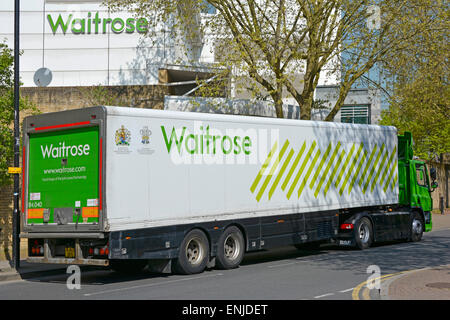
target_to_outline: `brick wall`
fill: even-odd
[[[163,109],[164,103],[164,95],[168,93],[168,87],[157,85],[150,85],[148,86],[116,86],[102,87],[104,91],[103,94],[98,94],[99,87],[57,87],[37,88],[33,87],[25,88],[21,88],[21,92],[22,96],[29,98],[43,113],[61,111],[66,110],[106,104],[113,105],[131,106],[141,108],[148,108]],[[117,99],[110,98],[117,97]]]
[[[433,210],[439,210],[440,208],[439,203],[442,196],[444,200],[444,208],[450,208],[450,196],[449,192],[450,182],[450,154],[444,154],[440,156],[439,162],[430,163],[430,167],[435,167],[437,172],[437,178],[438,188],[435,189],[432,194],[433,202]]]
[[[0,187],[0,228],[2,229],[0,232],[0,260],[10,260],[12,256],[12,225],[13,203],[13,189],[12,185],[8,186]],[[26,241],[22,239],[21,244],[21,257],[26,257],[27,252]]]

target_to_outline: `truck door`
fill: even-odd
[[[416,163],[415,167],[416,169],[416,191],[417,205],[421,207],[425,211],[431,211],[432,202],[431,197],[429,191],[429,180],[426,172],[424,163]]]
[[[28,172],[26,192],[24,196],[26,203],[25,227],[41,231],[58,231],[91,230],[98,229],[99,223],[99,177],[99,167],[100,163],[99,154],[100,147],[99,142],[99,127],[91,125],[79,128],[31,133],[29,139],[28,156]]]

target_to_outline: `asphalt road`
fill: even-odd
[[[328,246],[322,247],[320,251],[300,251],[292,247],[248,254],[239,268],[232,270],[208,270],[201,274],[188,276],[152,274],[147,272],[132,276],[124,276],[108,270],[82,271],[80,289],[68,289],[67,284],[70,274],[64,274],[40,278],[0,283],[0,300],[19,299],[39,299],[66,300],[125,299],[212,300],[267,300],[327,299],[348,300],[352,299],[352,293],[357,286],[368,279],[373,274],[366,272],[369,266],[378,265],[381,276],[404,271],[448,264],[450,260],[450,231],[446,229],[424,234],[422,241],[415,243],[396,242],[379,245],[363,251]]]

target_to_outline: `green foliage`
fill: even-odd
[[[0,186],[11,183],[12,179],[10,174],[8,174],[8,167],[12,165],[14,140],[13,126],[14,120],[14,93],[13,88],[14,84],[13,73],[13,64],[14,60],[12,51],[5,43],[0,43]],[[38,109],[27,100],[22,98],[20,100],[20,110],[38,114]]]
[[[215,57],[216,67],[232,71],[234,89],[252,93],[254,97],[270,96],[275,105],[278,117],[283,117],[282,100],[287,97],[293,97],[300,107],[301,119],[310,119],[314,103],[314,92],[324,71],[337,75],[340,79],[339,94],[326,119],[331,122],[339,110],[352,86],[388,53],[393,53],[404,48],[404,43],[413,38],[418,30],[427,30],[431,19],[420,20],[415,17],[414,10],[433,6],[439,9],[439,0],[363,0],[359,1],[349,0],[247,0],[103,0],[113,10],[129,10],[140,16],[146,16],[154,23],[149,34],[152,38],[165,23],[164,29],[169,29],[171,39],[181,40],[176,46],[184,44],[186,51],[197,52],[203,41],[212,41]],[[213,6],[217,13],[209,17],[200,14],[208,6]],[[209,35],[211,39],[206,39],[203,35]]]
[[[413,133],[415,154],[421,158],[428,160],[437,156],[442,153],[450,153],[450,108],[449,104],[450,98],[450,91],[447,83],[438,83],[420,73],[415,80],[407,84],[401,84],[392,98],[389,110],[383,111],[380,124],[385,125],[392,125],[398,128],[399,132],[409,131]]]
[[[450,29],[449,11],[442,8],[440,1],[434,1],[434,4],[424,8],[412,8],[410,12],[406,13],[409,18],[398,24],[397,29],[399,33],[405,30],[414,31],[415,35],[409,41],[405,42],[402,49],[386,55],[383,62],[383,67],[388,77],[388,87],[392,93],[389,97],[390,108],[382,113],[381,124],[396,126],[400,132],[408,131],[412,132],[415,144],[415,152],[419,157],[428,160],[441,154],[450,152],[450,92],[448,80],[449,70],[448,30]],[[431,19],[431,24],[425,29],[417,27],[423,22]]]

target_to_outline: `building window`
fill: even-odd
[[[369,124],[371,123],[370,114],[370,105],[355,105],[351,106],[345,106],[341,107],[341,122],[344,123],[365,124]]]
[[[202,9],[202,13],[207,14],[216,14],[216,8],[212,5],[208,3],[205,1],[204,1]]]

